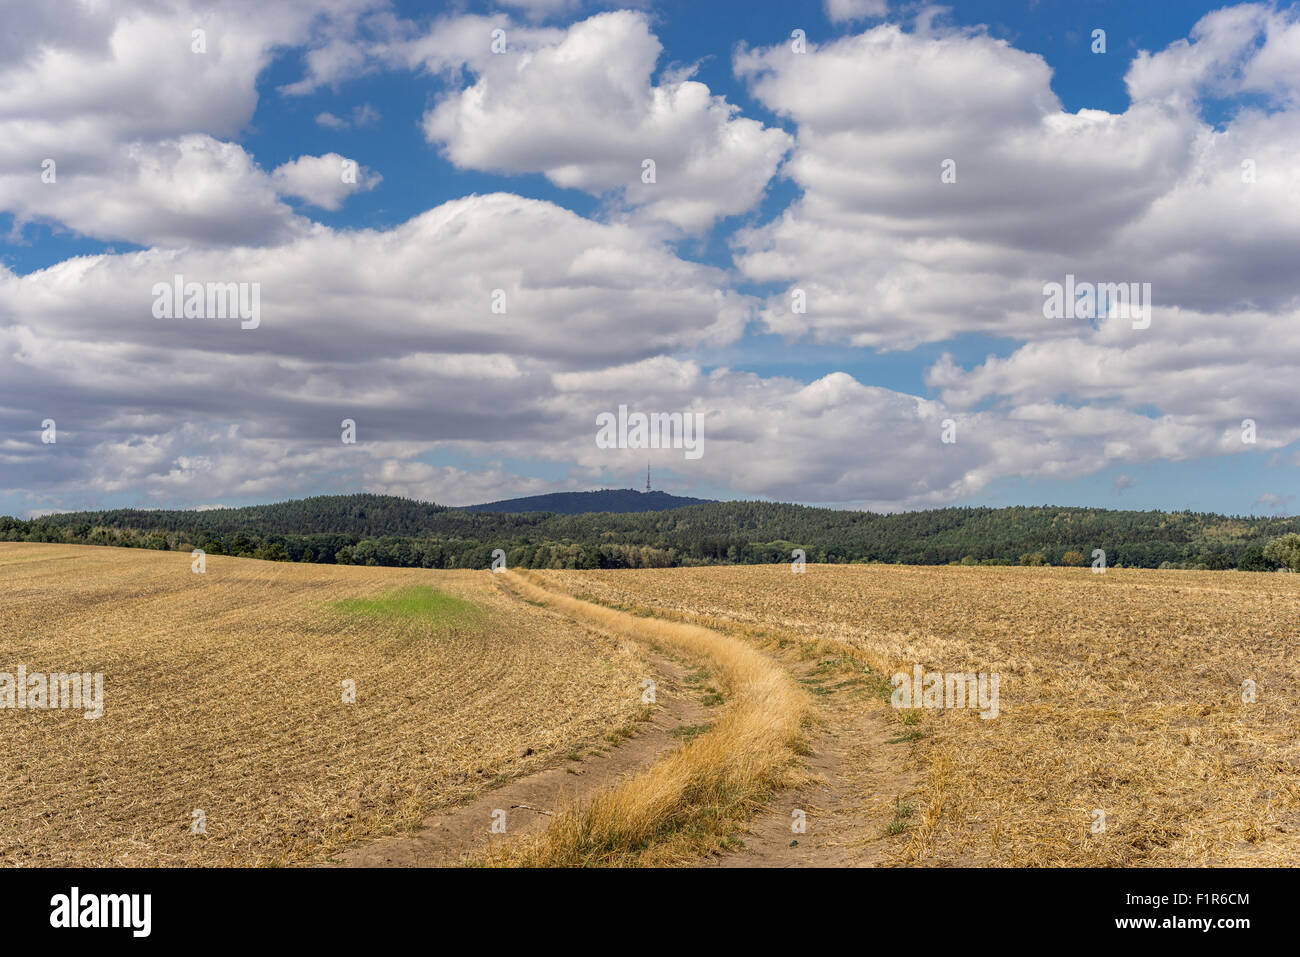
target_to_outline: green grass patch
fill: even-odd
[[[887,744],[909,743],[921,739],[925,737],[925,732],[918,730],[914,730],[898,737],[893,738],[886,741]]]
[[[668,732],[671,736],[680,738],[685,742],[690,742],[713,727],[713,723],[706,723],[695,725],[685,725],[673,728]]]
[[[449,625],[464,624],[478,618],[482,613],[480,608],[471,602],[452,596],[429,587],[417,586],[372,599],[347,599],[333,603],[333,607],[348,614],[378,618],[432,621]]]
[[[708,668],[701,667],[693,673],[685,677],[684,681],[689,686],[697,688],[701,686],[711,678],[711,673]]]
[[[865,688],[869,694],[886,701],[892,701],[894,688],[891,682],[880,675],[873,672],[866,673],[864,678]]]
[[[901,834],[910,827],[908,820],[916,811],[915,805],[909,801],[904,801],[901,797],[896,799],[895,814],[894,818],[886,828],[886,833],[891,836]]]

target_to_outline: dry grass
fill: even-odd
[[[594,741],[635,719],[646,667],[632,646],[562,622],[500,593],[487,572],[453,572],[283,564],[209,556],[206,575],[192,574],[188,554],[50,544],[0,544],[0,670],[103,672],[106,712],[96,721],[71,711],[0,710],[0,865],[278,865],[321,862],[342,844],[415,826],[432,810],[461,801],[508,775],[558,761],[573,746]],[[341,680],[356,681],[357,703],[342,704]],[[195,808],[206,812],[206,836],[190,833]]]
[[[568,809],[541,835],[510,843],[492,863],[529,866],[653,865],[688,862],[699,853],[724,845],[773,790],[791,781],[791,768],[808,704],[807,696],[777,664],[742,641],[699,626],[635,616],[545,590],[512,573],[508,585],[527,599],[541,602],[569,616],[693,658],[710,661],[727,704],[717,721],[658,763],[599,795],[584,807]]]
[[[792,575],[788,566],[545,573],[546,582],[603,603],[647,607],[696,620],[733,621],[760,634],[802,641],[826,639],[846,645],[878,669],[999,672],[1001,717],[986,722],[971,712],[924,712],[918,743],[927,771],[911,838],[896,863],[999,865],[1282,865],[1300,859],[1300,655],[1300,576],[1112,569],[1102,576],[1085,569],[809,565],[804,575]],[[1248,677],[1258,684],[1258,701],[1244,704],[1240,686]],[[1089,831],[1095,808],[1107,814],[1104,833]]]

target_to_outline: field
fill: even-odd
[[[1300,858],[1299,580],[1295,575],[1086,569],[810,565],[798,575],[788,565],[513,574],[302,565],[208,556],[205,574],[193,573],[188,553],[38,544],[0,544],[0,671],[104,673],[104,716],[91,721],[70,710],[0,710],[0,865],[310,865],[334,862],[359,848],[404,847],[420,863],[431,815],[446,823],[503,787],[526,809],[529,784],[551,774],[587,774],[582,798],[536,808],[546,825],[474,854],[476,863],[561,865],[713,863],[879,865],[1288,865]],[[891,708],[891,675],[927,671],[998,674],[998,716],[985,721],[976,710]],[[665,698],[648,710],[641,691],[647,674],[660,681]],[[590,754],[640,755],[602,771]],[[343,701],[343,682],[355,681],[356,702]],[[791,815],[807,824],[792,841]]]
[[[809,565],[801,576],[787,566],[545,573],[556,586],[598,601],[794,641],[829,640],[855,652],[879,673],[910,672],[915,664],[941,672],[1000,673],[1000,716],[982,721],[974,711],[922,711],[912,742],[900,742],[897,763],[915,762],[922,776],[909,840],[891,853],[891,862],[945,865],[1295,865],[1300,853],[1300,579],[1279,574],[1069,569]],[[1255,703],[1242,701],[1245,680],[1256,682]],[[1105,813],[1105,830],[1093,833],[1097,810]]]
[[[415,571],[277,563],[208,556],[204,575],[192,572],[189,553],[52,545],[0,544],[0,672],[102,672],[105,713],[94,721],[68,710],[0,710],[0,865],[279,865],[323,862],[348,842],[395,832],[419,822],[430,810],[466,799],[503,775],[525,772],[635,719],[644,667],[633,646],[560,622],[500,593],[487,573]],[[355,681],[356,703],[342,703],[344,680]],[[203,811],[206,834],[192,834],[195,810]]]

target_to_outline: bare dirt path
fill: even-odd
[[[784,662],[805,683],[817,690],[816,723],[809,733],[810,755],[805,759],[812,779],[808,784],[778,794],[770,807],[753,818],[740,850],[710,859],[705,865],[719,867],[862,867],[891,865],[906,845],[907,831],[920,808],[907,796],[918,790],[922,776],[918,758],[886,702],[859,685],[834,689],[836,678],[824,679],[819,662]],[[796,811],[803,811],[803,833],[795,832]]]

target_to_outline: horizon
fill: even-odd
[[[36,521],[45,516],[117,511],[201,512],[257,508],[323,498],[342,498],[366,495],[398,499],[420,505],[428,505],[451,510],[462,510],[556,495],[583,495],[604,492],[627,492],[639,495],[646,494],[645,490],[628,487],[550,492],[461,506],[451,506],[439,502],[385,493],[363,492],[326,493],[238,505],[210,504],[189,507],[159,508],[128,506],[51,511],[36,515],[14,515],[0,512],[0,518],[6,517],[27,521]],[[884,511],[752,498],[706,499],[694,505],[677,506],[683,508],[715,504],[746,503],[770,504],[888,516],[931,512],[955,509],[985,509],[1000,511],[1019,508],[1026,509],[1072,511],[1154,512],[1165,514],[1202,514],[1237,520],[1270,520],[1285,521],[1296,516],[1239,514],[1189,509],[1159,509],[1119,508],[1051,503],[1023,503],[1001,506],[963,504],[891,511]],[[655,489],[651,491],[675,498],[691,498]],[[611,514],[638,514],[615,512]]]

